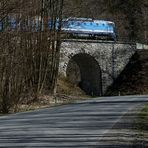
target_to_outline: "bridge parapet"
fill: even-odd
[[[63,40],[62,44],[61,45],[61,53],[60,66],[59,73],[64,76],[66,77],[67,75],[67,71],[68,65],[71,59],[75,56],[75,57],[80,54],[85,54],[91,56],[98,64],[100,68],[101,72],[101,79],[100,79],[102,86],[102,93],[104,94],[107,89],[119,75],[123,70],[128,63],[132,55],[135,53],[136,49],[136,44],[132,43],[116,42],[108,42],[85,40]],[[90,72],[89,68],[89,64],[86,62],[89,60],[84,61],[86,59],[82,59],[83,61],[83,65],[85,66],[85,69],[89,69],[86,71]],[[91,69],[92,71],[96,69],[96,68],[91,65]],[[81,62],[81,60],[77,61],[76,61],[79,66]],[[80,72],[83,72],[82,68],[80,68]],[[86,66],[84,63],[87,63]],[[86,75],[89,77],[89,74]],[[99,73],[98,76],[100,75]]]

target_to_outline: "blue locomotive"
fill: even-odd
[[[84,38],[82,37],[92,38],[107,39],[116,40],[116,33],[115,26],[114,22],[101,20],[97,20],[89,18],[70,18],[63,20],[63,22],[62,31],[70,35],[70,36]]]
[[[68,19],[63,19],[62,23],[62,27],[61,29],[64,34],[66,34],[66,36],[74,38],[87,38],[98,39],[113,40],[115,41],[117,37],[116,33],[115,26],[114,22],[111,21],[97,20],[89,18],[66,18]],[[31,19],[33,20],[28,20],[29,28],[29,29],[25,25],[20,28],[24,31],[31,29],[31,30],[36,32],[37,31],[38,31],[40,27],[42,31],[44,30],[44,26],[43,22],[45,21],[40,22],[42,21],[38,19]],[[16,20],[12,17],[9,17],[7,22],[7,26],[9,26],[9,29],[14,30],[16,29],[18,25]],[[53,27],[53,24],[49,19],[47,26],[48,24],[48,27],[50,30],[52,25]],[[1,20],[0,23],[0,31],[2,31],[4,25]],[[58,30],[59,26],[59,22],[57,19],[56,24],[56,30]]]

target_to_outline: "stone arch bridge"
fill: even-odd
[[[63,40],[61,46],[60,61],[59,74],[65,77],[66,77],[73,83],[80,86],[86,93],[97,96],[103,95],[109,86],[110,86],[123,70],[128,63],[132,55],[135,53],[136,49],[136,44],[132,43],[114,42],[109,42],[111,41],[104,42],[93,40],[76,40],[70,39],[72,40]]]

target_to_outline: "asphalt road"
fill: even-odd
[[[0,117],[0,147],[3,148],[11,147],[12,148],[41,148],[48,147],[77,148],[86,148],[91,147],[89,148],[112,147],[118,147],[118,145],[115,146],[109,145],[103,141],[104,136],[110,133],[115,124],[120,123],[121,118],[131,109],[139,107],[144,104],[148,102],[148,96],[127,96],[125,97],[106,97],[98,98],[91,100],[80,102],[73,104],[56,107],[51,108],[41,109],[37,111],[33,111],[25,113],[21,113],[5,116]],[[123,126],[119,126],[119,130]],[[121,145],[126,147],[126,142],[125,145]]]

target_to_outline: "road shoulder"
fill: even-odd
[[[137,119],[139,111],[140,112],[144,105],[140,105],[136,107],[135,107],[127,112],[122,117],[117,123],[113,125],[112,129],[111,129],[106,133],[104,134],[103,138],[99,139],[100,147],[101,148],[111,147],[115,148],[113,147],[119,148],[117,147],[124,148],[147,148],[148,146],[148,133],[146,130],[141,132],[135,128],[135,123]]]

